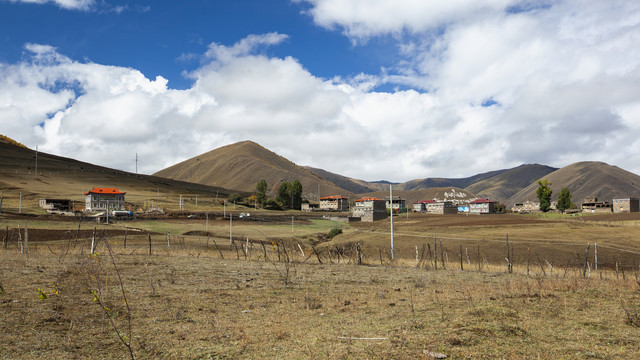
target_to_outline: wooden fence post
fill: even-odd
[[[29,220],[25,221],[25,231],[24,242],[25,252],[28,256],[28,242],[29,238],[28,233],[28,221]]]
[[[434,262],[434,269],[436,270],[438,269],[437,264],[437,239],[435,234],[434,236],[434,252],[433,256]]]
[[[90,254],[93,255],[95,250],[95,240],[96,232],[96,228],[95,226],[92,234],[92,238],[90,248]]]
[[[148,253],[150,257],[152,254],[152,243],[151,239],[150,232],[148,232],[148,248],[149,252]]]
[[[583,271],[583,278],[586,278],[587,265],[588,261],[588,253],[590,245],[590,243],[588,243],[586,248],[584,264]]]
[[[460,265],[461,271],[464,271],[463,264],[463,260],[462,245],[460,245]]]
[[[169,250],[171,246],[171,237],[170,232],[167,232],[167,246]]]

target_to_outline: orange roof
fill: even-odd
[[[90,191],[86,192],[85,195],[87,195],[91,193],[98,194],[127,194],[124,192],[119,191],[117,188],[95,188],[95,187]]]
[[[356,202],[367,201],[381,201],[380,199],[373,197],[363,197],[362,199],[356,200]]]
[[[320,200],[338,200],[342,199],[346,200],[349,198],[344,197],[341,195],[333,195],[329,196],[321,197]]]

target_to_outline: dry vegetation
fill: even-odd
[[[378,255],[388,241],[388,231],[382,223],[344,227],[344,234],[317,244],[321,265],[310,246],[315,234],[326,232],[335,223],[311,222],[297,225],[293,238],[287,225],[237,223],[238,241],[231,247],[224,221],[212,222],[209,235],[178,235],[188,229],[202,231],[202,222],[173,221],[163,226],[149,221],[147,227],[163,230],[152,236],[152,252],[149,256],[148,235],[129,233],[126,249],[120,224],[98,227],[96,253],[90,256],[90,238],[80,238],[76,246],[73,231],[58,240],[30,242],[27,255],[14,241],[0,251],[0,358],[130,358],[129,345],[135,358],[427,358],[429,351],[443,353],[452,358],[612,359],[640,357],[640,290],[638,267],[620,263],[618,271],[610,265],[595,270],[590,250],[587,273],[579,263],[567,265],[558,249],[554,265],[551,258],[531,259],[528,274],[525,261],[515,261],[513,274],[507,274],[504,260],[491,258],[491,247],[483,243],[479,264],[472,249],[470,259],[463,258],[464,271],[459,270],[458,243],[446,238],[442,242],[449,261],[442,270],[442,248],[438,248],[438,271],[434,269],[430,253],[420,254],[424,261],[416,267],[414,247],[425,239],[399,236],[396,261]],[[585,235],[596,234],[603,242],[636,235],[634,227],[566,222],[546,222],[524,216],[505,221],[508,225],[472,223],[464,225],[447,218],[438,220],[397,219],[398,233],[426,234],[431,242],[431,233],[487,238],[508,231],[518,254],[520,236],[542,239],[551,247],[554,237],[579,244],[584,262]],[[365,265],[356,265],[352,242],[361,239]],[[620,244],[638,250],[637,242],[630,238]],[[47,223],[29,222],[35,227],[48,227]],[[171,248],[167,244],[166,229],[171,233]],[[502,240],[494,248],[505,251]],[[16,225],[14,219],[0,224]],[[262,235],[249,235],[256,228]],[[247,245],[244,235],[252,237]]]

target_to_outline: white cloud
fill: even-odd
[[[212,43],[202,57],[202,66],[188,75],[195,80],[190,90],[173,90],[161,75],[152,80],[134,69],[73,61],[47,45],[26,44],[31,56],[19,64],[0,64],[0,131],[31,147],[38,143],[41,150],[127,170],[134,169],[134,153],[140,154],[142,172],[152,172],[228,143],[251,139],[301,165],[309,165],[361,179],[401,181],[432,176],[462,176],[534,162],[560,167],[580,160],[602,160],[639,173],[640,86],[640,5],[625,1],[549,2],[541,5],[535,1],[454,1],[444,5],[420,1],[377,1],[373,9],[361,12],[364,1],[312,0],[310,12],[318,24],[341,28],[356,41],[373,36],[394,36],[398,43],[398,63],[379,74],[360,74],[346,78],[323,79],[313,75],[294,57],[269,57],[260,50],[287,41],[288,35],[277,33],[251,35],[230,46]],[[406,85],[416,90],[375,92],[376,85]]]
[[[91,8],[91,6],[95,4],[95,0],[9,0],[12,2],[17,2],[35,4],[42,4],[53,3],[58,6],[65,9],[72,10],[87,10]]]

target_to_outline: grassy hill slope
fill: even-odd
[[[281,182],[299,180],[303,186],[303,197],[310,200],[317,200],[318,196],[331,195],[338,195],[351,196],[351,192],[337,186],[330,181],[301,167],[252,141],[243,141],[212,150],[157,172],[154,175],[177,180],[189,181],[202,184],[236,189],[248,192],[255,191],[256,184],[262,179],[266,180],[272,192],[268,195],[273,196]]]
[[[553,198],[555,201],[561,188],[568,187],[573,194],[572,201],[577,204],[581,204],[586,196],[597,196],[599,200],[610,201],[614,198],[623,197],[640,197],[640,176],[614,166],[601,162],[578,162],[562,168],[546,175],[544,178],[552,182]],[[525,201],[537,201],[535,192],[538,186],[535,182],[507,199],[507,206]]]
[[[37,153],[37,177],[36,173],[36,152],[23,146],[17,145],[11,141],[0,141],[0,188],[3,198],[3,209],[7,211],[19,208],[20,194],[22,192],[22,207],[24,211],[37,210],[39,198],[61,198],[81,202],[85,201],[83,193],[94,187],[116,187],[122,191],[127,192],[126,201],[141,206],[146,202],[155,201],[155,205],[177,207],[179,196],[183,195],[187,200],[188,206],[192,198],[199,195],[201,206],[215,197],[226,198],[231,191],[220,187],[215,187],[126,172],[41,152]]]
[[[503,202],[513,195],[527,186],[557,169],[549,166],[536,164],[523,164],[523,165],[513,168],[489,178],[476,182],[465,189],[476,194],[480,197],[490,199],[496,201]]]

